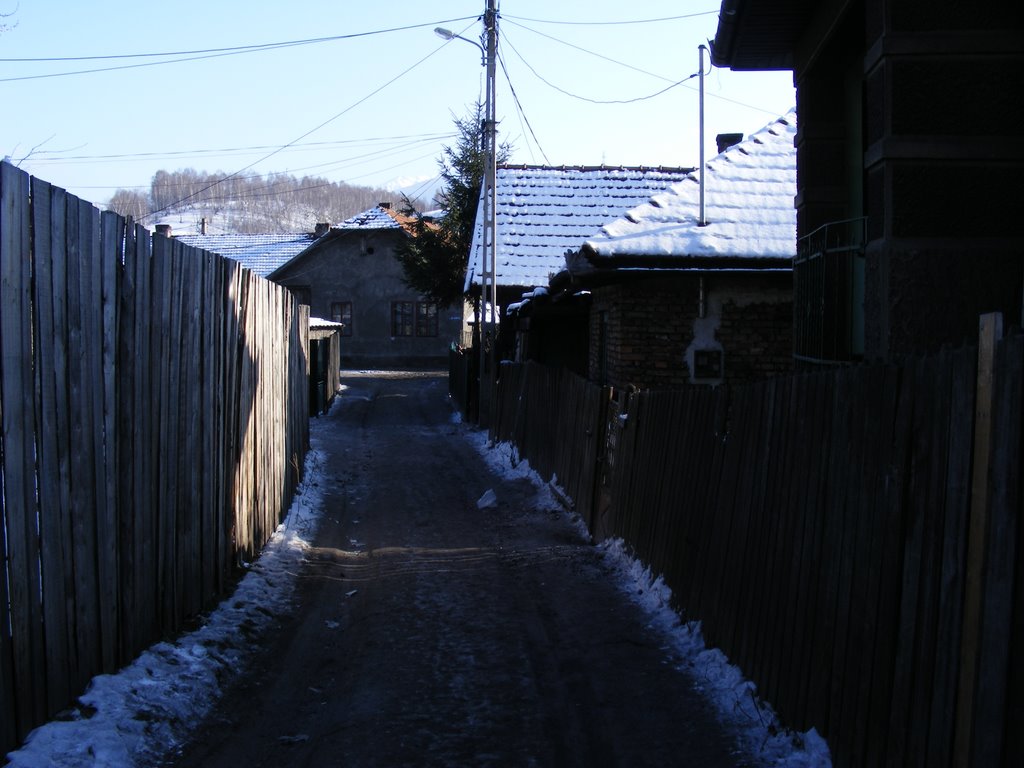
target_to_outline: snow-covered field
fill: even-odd
[[[150,764],[188,737],[193,727],[212,709],[225,683],[244,667],[252,639],[289,605],[294,587],[294,576],[315,533],[324,500],[318,491],[325,461],[317,432],[331,423],[325,418],[311,422],[311,450],[307,457],[305,479],[286,518],[234,594],[207,617],[203,627],[172,642],[157,643],[117,674],[97,676],[67,716],[34,730],[20,750],[7,755],[11,765],[21,768],[123,767]],[[831,763],[828,747],[816,732],[795,733],[784,730],[767,703],[757,700],[756,689],[720,651],[705,648],[697,623],[683,624],[670,607],[670,591],[662,580],[629,555],[620,540],[600,544],[604,558],[618,578],[622,590],[646,609],[651,625],[664,634],[667,656],[691,671],[723,720],[740,730],[748,750],[762,756],[764,765],[788,768],[827,768]],[[543,482],[525,461],[517,461],[509,444],[489,446],[484,433],[466,428],[464,434],[478,449],[490,467],[503,476],[529,478],[537,488],[536,504],[545,510],[558,508],[557,489]],[[588,536],[585,526],[576,519],[582,537]]]

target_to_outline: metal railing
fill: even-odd
[[[864,249],[866,238],[866,217],[827,223],[799,240],[794,265],[794,356],[799,360],[818,363],[842,363],[859,359],[863,354]]]

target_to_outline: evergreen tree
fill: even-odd
[[[412,289],[443,306],[450,306],[462,300],[465,275],[473,234],[480,192],[485,173],[486,155],[485,145],[484,106],[478,102],[466,117],[454,119],[458,135],[455,146],[445,146],[438,162],[443,185],[435,200],[444,210],[444,216],[435,224],[428,223],[418,216],[414,225],[415,236],[401,246],[396,255],[403,267],[405,283]],[[509,144],[502,144],[498,147],[497,162],[505,162],[510,154]],[[413,217],[417,215],[413,205],[405,197],[402,212]]]

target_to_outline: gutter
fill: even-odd
[[[741,18],[746,0],[722,0],[719,17],[719,21],[715,37],[710,43],[711,61],[716,67],[730,67],[733,61],[740,16]]]

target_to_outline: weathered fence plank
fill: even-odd
[[[981,608],[978,667],[973,732],[972,765],[1011,765],[1003,760],[1011,651],[1019,654],[1020,649],[1011,647],[1015,621],[1013,616],[1014,592],[1021,590],[1018,542],[1021,525],[1021,505],[1020,484],[1022,425],[1024,419],[1024,358],[1020,336],[1002,341],[997,350],[997,369],[999,374],[994,383],[992,425],[1008,425],[993,431],[991,443],[991,469],[988,477],[989,493],[988,545],[985,553],[983,578],[984,590]]]
[[[1005,426],[993,451],[995,471],[991,479],[991,499],[1001,518],[1011,517],[1017,509],[1013,603],[1010,608],[1012,618],[1009,639],[1010,655],[1006,678],[1005,722],[1001,761],[1004,766],[1024,766],[1024,655],[1018,651],[1024,647],[1024,525],[1019,517],[1024,505],[1024,488],[1021,481],[1024,476],[1024,369],[1024,337],[1017,336],[1002,343],[1000,351],[1000,365],[1002,372],[998,392],[998,423]],[[994,732],[985,737],[995,741],[999,735]]]
[[[121,662],[119,618],[120,613],[120,549],[117,495],[119,460],[118,431],[116,427],[117,397],[116,374],[118,283],[122,268],[124,237],[124,220],[111,211],[104,211],[100,216],[95,265],[94,292],[96,298],[97,344],[96,355],[99,374],[96,383],[97,398],[101,404],[97,415],[98,440],[93,443],[101,448],[96,460],[97,482],[97,553],[100,590],[101,642],[104,671],[111,672],[117,669]]]
[[[13,656],[13,678],[17,705],[14,710],[17,732],[23,736],[32,724],[46,713],[45,687],[34,682],[43,679],[44,669],[40,575],[37,550],[34,437],[35,407],[32,356],[30,216],[28,177],[4,163],[0,168],[0,252],[0,306],[3,312],[0,327],[0,392],[2,425],[3,497],[11,633]]]
[[[130,366],[133,370],[135,384],[132,403],[132,457],[131,470],[133,478],[133,558],[135,589],[133,622],[138,630],[134,640],[134,652],[138,652],[148,640],[159,632],[159,608],[158,589],[159,547],[157,541],[160,505],[158,463],[158,448],[160,443],[152,437],[159,434],[160,378],[154,375],[154,367],[158,360],[160,304],[153,300],[160,295],[153,268],[153,239],[138,225],[135,229],[135,252],[134,265],[136,293],[134,302],[136,329],[133,347],[135,356]]]
[[[13,638],[10,631],[9,605],[11,597],[7,579],[0,579],[0,711],[7,713],[0,721],[0,745],[15,743],[19,735],[17,724],[17,698],[15,694]],[[17,236],[6,232],[8,218],[16,220],[15,206],[18,199],[25,196],[19,193],[17,177],[8,172],[6,165],[0,165],[0,271],[5,270],[8,259],[17,259]],[[3,546],[1,551],[6,552],[9,545],[10,530],[7,518],[12,516],[13,512],[8,512],[6,494],[0,494],[0,542]],[[4,303],[0,301],[0,323],[5,322],[6,308]],[[0,423],[3,419],[4,406],[2,389],[0,389]]]
[[[60,425],[59,411],[66,403],[64,351],[60,332],[63,303],[55,300],[55,274],[63,272],[63,206],[55,211],[53,188],[47,183],[33,179],[31,189],[35,263],[34,302],[36,307],[34,336],[37,416],[36,422],[40,553],[40,566],[42,571],[43,617],[45,632],[47,716],[52,716],[70,697],[71,662],[70,651],[72,643],[69,627],[67,583],[73,564],[66,549],[69,542],[66,484],[62,483],[62,464],[59,443]]]

